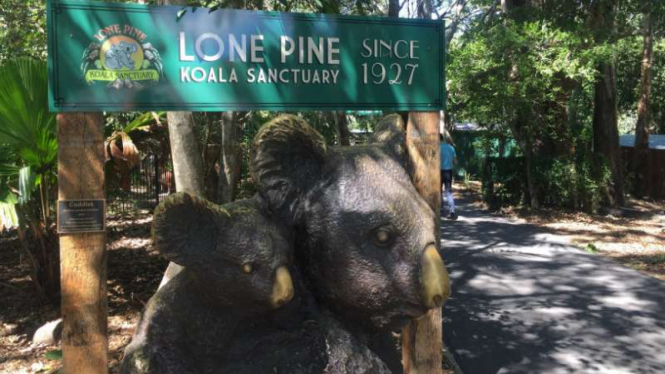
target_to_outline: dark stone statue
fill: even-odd
[[[304,273],[306,283],[319,302],[339,316],[347,323],[369,329],[403,325],[410,319],[420,317],[433,307],[440,306],[449,294],[448,278],[436,248],[435,214],[414,188],[406,171],[403,126],[400,116],[394,115],[384,119],[377,134],[381,142],[366,146],[327,148],[323,137],[301,119],[291,116],[279,117],[263,127],[255,137],[251,171],[259,191],[273,210],[290,221],[298,234],[295,251],[299,267]]]
[[[219,366],[214,357],[228,348],[228,344],[236,334],[242,333],[242,326],[249,320],[263,317],[291,300],[293,296],[293,283],[288,267],[292,258],[292,238],[285,226],[278,225],[265,214],[258,198],[218,206],[183,192],[170,197],[155,210],[153,228],[154,242],[160,253],[168,259],[186,267],[152,297],[145,309],[132,341],[126,349],[122,373],[170,373],[175,374],[211,372],[210,368]]]
[[[399,328],[411,319],[423,316],[429,309],[441,306],[450,293],[448,275],[436,248],[435,215],[415,190],[407,173],[408,161],[405,151],[403,125],[400,116],[394,115],[381,120],[371,145],[340,148],[327,147],[321,135],[298,117],[282,116],[265,125],[254,139],[250,165],[258,193],[255,198],[219,207],[189,194],[175,194],[155,211],[154,236],[156,247],[168,259],[185,266],[185,270],[160,289],[147,306],[131,344],[126,349],[122,373],[335,374],[386,374],[391,373],[380,355],[370,347],[370,335]]]

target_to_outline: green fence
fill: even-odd
[[[471,179],[480,179],[482,172],[482,168],[485,158],[489,156],[490,160],[494,162],[499,158],[510,159],[518,157],[519,153],[518,147],[514,139],[508,135],[503,135],[503,141],[499,135],[487,135],[487,131],[454,131],[452,135],[455,145],[457,156],[457,164],[455,168],[455,172],[458,177],[466,176]],[[503,149],[502,155],[499,154],[502,147]]]

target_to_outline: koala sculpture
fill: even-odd
[[[155,294],[147,306],[123,362],[122,374],[264,374],[391,374],[387,361],[395,361],[393,352],[384,355],[371,346],[370,334],[391,331],[441,305],[450,294],[449,278],[437,248],[435,214],[415,190],[407,171],[409,160],[405,150],[404,125],[398,114],[384,118],[376,129],[372,145],[337,148],[327,146],[322,136],[297,116],[280,116],[262,127],[254,139],[249,165],[258,193],[254,198],[219,207],[188,194],[176,194],[157,208],[154,218],[154,241],[160,253],[186,268]]]
[[[407,171],[408,161],[405,150],[404,125],[398,114],[383,119],[375,132],[374,143],[369,145],[337,148],[327,147],[322,136],[301,119],[294,116],[280,116],[262,127],[254,139],[250,168],[259,193],[282,220],[293,226],[296,232],[295,251],[296,264],[302,273],[307,287],[322,306],[331,311],[347,326],[355,326],[360,331],[378,331],[405,325],[409,320],[422,316],[430,309],[441,306],[450,294],[449,278],[437,248],[435,214],[414,188]]]
[[[136,44],[120,41],[119,43],[110,45],[112,47],[105,52],[105,63],[106,67],[112,70],[119,70],[125,67],[132,70],[135,68],[135,64],[131,57],[131,55],[137,52],[137,48]]]
[[[121,374],[158,374],[217,373],[224,364],[224,353],[228,344],[244,325],[255,319],[261,320],[291,300],[294,294],[293,283],[289,269],[292,253],[292,238],[286,226],[278,225],[263,207],[259,197],[219,206],[187,193],[178,193],[171,196],[155,210],[153,225],[154,242],[159,252],[168,259],[186,267],[152,297],[145,309],[131,343],[126,347]]]

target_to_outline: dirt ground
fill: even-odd
[[[523,208],[505,208],[495,213],[526,221],[548,229],[553,233],[569,238],[572,243],[589,252],[606,256],[618,262],[659,279],[665,280],[665,201],[648,201],[629,198],[625,209],[612,210],[603,215],[594,215],[578,212],[544,208],[536,212]],[[483,205],[480,198],[480,182],[471,182],[466,185],[460,184],[458,190],[459,196],[474,204]]]
[[[124,347],[131,339],[135,323],[145,304],[156,290],[167,262],[156,254],[149,239],[151,216],[146,211],[132,217],[113,216],[108,218],[108,265],[109,345],[110,373],[117,373]],[[34,297],[35,290],[28,276],[30,265],[24,256],[16,235],[0,236],[0,321],[0,374],[57,373],[60,367],[60,353],[58,345],[32,345],[32,337],[37,329],[45,323],[59,318],[59,307],[41,303]]]
[[[114,374],[118,372],[124,348],[131,339],[135,324],[145,304],[156,290],[167,262],[154,252],[150,238],[151,215],[146,212],[133,216],[114,216],[108,218],[108,291],[109,313],[108,327],[109,339],[109,373]],[[58,373],[61,367],[61,353],[59,345],[32,345],[32,337],[38,328],[48,322],[58,319],[60,312],[57,306],[40,303],[35,297],[35,289],[29,278],[29,265],[15,233],[0,235],[0,310],[0,374],[31,374],[36,373],[51,374]],[[453,374],[452,362],[445,361],[444,374]]]

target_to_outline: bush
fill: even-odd
[[[508,205],[517,205],[521,203],[526,195],[528,188],[526,183],[525,166],[524,157],[500,158],[491,158],[490,161],[492,165],[492,179],[495,184],[493,196],[485,196],[484,199],[493,209]]]
[[[539,200],[543,206],[558,207],[585,211],[591,213],[596,212],[608,193],[611,176],[608,164],[599,159],[595,161],[589,157],[581,157],[577,159],[569,158],[556,158],[538,159],[534,165],[533,178],[539,192]],[[483,189],[483,199],[493,210],[504,206],[524,204],[528,191],[524,156],[507,158],[490,158],[492,189]],[[483,180],[484,185],[489,181]]]
[[[610,179],[610,171],[606,163],[600,162],[600,172],[594,172],[594,161],[589,157],[584,157],[578,160],[570,158],[558,158],[542,159],[537,162],[534,172],[534,178],[538,186],[540,200],[544,206],[562,207],[576,210],[580,210],[592,213],[597,211],[604,196],[609,187]]]
[[[19,238],[32,267],[31,279],[42,298],[58,301],[59,284],[59,251],[58,240],[55,229],[53,208],[57,189],[57,145],[55,116],[48,111],[47,94],[47,69],[46,62],[28,59],[18,59],[4,62],[0,69],[0,196],[2,204],[14,206],[17,214]]]

